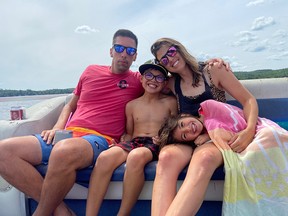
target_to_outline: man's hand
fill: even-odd
[[[219,58],[212,58],[214,59],[210,59],[205,62],[206,65],[207,63],[210,68],[212,66],[216,63],[218,63],[218,67],[221,68],[223,66],[225,67],[228,72],[229,70],[230,72],[231,68],[229,63],[224,61],[223,59]]]
[[[41,132],[41,137],[42,137],[44,141],[46,141],[47,144],[52,144],[52,142],[56,132],[58,129],[53,129],[49,130],[45,130]]]

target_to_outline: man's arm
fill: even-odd
[[[218,63],[218,68],[221,68],[223,65],[228,72],[229,70],[230,72],[231,68],[229,63],[224,61],[223,59],[219,58],[214,58],[210,59],[205,62],[199,62],[199,65],[205,67],[206,64],[208,64],[210,68],[211,67],[215,64],[213,63]]]

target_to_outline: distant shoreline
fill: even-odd
[[[66,96],[71,93],[67,93],[63,94],[55,94],[39,95],[32,95],[16,96],[0,97],[0,102],[12,101],[25,100],[38,100],[54,98],[55,97]]]
[[[36,96],[47,95],[54,95],[65,94],[69,94],[73,92],[74,88],[68,88],[64,89],[57,89],[39,90],[37,91],[29,89],[25,90],[16,90],[4,89],[0,89],[0,98],[3,97],[13,97],[22,96],[24,97],[29,96],[33,96],[38,95]]]

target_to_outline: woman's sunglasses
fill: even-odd
[[[169,57],[174,57],[177,53],[177,49],[173,46],[171,46],[167,51],[165,55],[160,59],[160,63],[164,65],[165,66],[167,66],[169,62],[168,56]]]
[[[113,46],[114,50],[118,53],[122,53],[126,48],[126,52],[129,56],[133,56],[137,51],[137,49],[132,47],[126,47],[118,44],[114,44]]]
[[[156,76],[151,73],[151,72],[148,72],[144,73],[144,75],[145,79],[150,81],[154,79],[155,77],[156,82],[161,83],[162,83],[167,79],[162,75],[156,75]]]

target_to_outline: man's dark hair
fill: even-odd
[[[120,36],[124,37],[128,37],[134,40],[136,45],[136,49],[138,45],[138,39],[136,35],[131,31],[126,29],[120,29],[118,30],[114,33],[112,44],[114,45],[115,43],[116,37]]]

